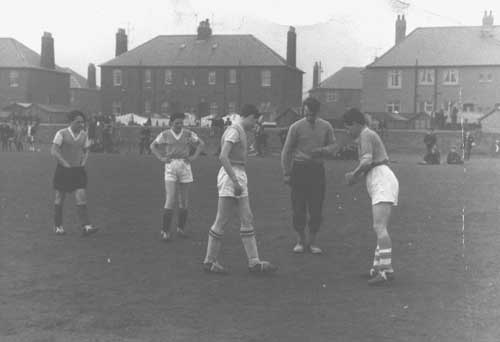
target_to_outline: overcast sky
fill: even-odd
[[[252,0],[248,1],[232,0],[144,0],[140,1],[96,0],[77,1],[57,0],[2,0],[0,27],[0,36],[14,38],[36,51],[40,51],[40,37],[45,30],[51,32],[55,40],[56,63],[61,66],[70,67],[85,76],[88,63],[101,64],[114,57],[114,36],[118,27],[126,28],[129,33],[129,49],[134,47],[160,34],[194,34],[199,20],[209,17],[214,23],[214,33],[238,33],[238,22],[254,17],[283,25],[309,25],[332,20],[362,33],[359,38],[377,54],[383,54],[394,42],[394,16],[403,9],[399,0],[364,0],[360,1],[316,0],[299,1],[289,0]],[[483,11],[490,10],[497,16],[496,23],[500,23],[500,0],[477,0],[471,1],[445,0],[405,0],[410,5],[405,11],[408,23],[407,34],[417,27],[427,26],[480,25]],[[319,45],[323,37],[318,37]]]

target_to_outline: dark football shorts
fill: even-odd
[[[67,168],[57,164],[55,172],[53,181],[53,185],[54,189],[65,193],[69,193],[74,191],[78,189],[85,189],[87,185],[87,175],[84,167],[73,167]]]

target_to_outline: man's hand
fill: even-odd
[[[345,174],[345,179],[348,185],[352,185],[356,183],[357,181],[357,177],[355,175],[354,171],[353,171]]]
[[[193,155],[191,156],[190,156],[187,158],[186,159],[187,162],[190,163],[196,160],[197,158],[197,156]]]
[[[161,156],[160,161],[166,164],[170,163],[171,159],[168,157],[162,157]]]
[[[242,186],[240,185],[238,181],[234,182],[233,180],[234,186],[234,195],[236,196],[240,196],[242,194],[243,190]]]
[[[289,185],[291,185],[291,176],[289,175],[285,175],[284,174],[283,179],[284,184]]]
[[[311,150],[311,156],[314,157],[319,157],[323,155],[324,151],[325,150],[321,147],[317,147],[319,148],[315,148]]]
[[[63,160],[62,162],[62,166],[66,168],[70,168],[71,166],[67,161]]]

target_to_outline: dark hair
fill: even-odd
[[[342,119],[345,125],[352,125],[353,123],[357,123],[361,125],[366,125],[366,119],[363,113],[356,108],[349,108],[343,115]]]
[[[313,114],[317,114],[319,112],[321,104],[320,103],[316,98],[309,96],[303,102],[303,106],[306,106]]]
[[[183,119],[184,121],[185,117],[185,114],[181,112],[177,112],[173,113],[170,117],[170,121],[172,122],[177,119]]]
[[[245,104],[242,109],[241,112],[241,116],[243,117],[247,117],[253,115],[257,120],[261,115],[256,106],[251,104]]]
[[[79,116],[81,116],[83,119],[85,123],[86,119],[86,118],[82,111],[77,110],[73,110],[68,114],[68,118],[70,122],[72,122]]]

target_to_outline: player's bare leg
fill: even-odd
[[[55,191],[54,208],[54,230],[55,234],[60,235],[66,234],[65,233],[63,226],[63,206],[65,199],[65,193],[57,190]]]
[[[229,222],[236,200],[230,197],[219,197],[217,213],[215,221],[209,231],[208,241],[206,255],[204,262],[204,267],[205,271],[212,273],[226,274],[227,270],[223,266],[219,264],[218,259],[222,244],[222,240],[225,228]]]
[[[367,282],[371,285],[376,285],[384,283],[393,279],[393,275],[394,271],[392,265],[392,242],[387,229],[390,219],[392,207],[393,203],[384,202],[378,203],[372,206],[373,220],[373,227],[377,237],[377,244],[379,248],[378,253],[378,266],[376,269],[376,273],[374,277]]]
[[[278,268],[269,262],[260,260],[258,250],[253,223],[253,216],[250,205],[249,197],[238,198],[238,208],[241,226],[240,227],[240,234],[245,251],[247,255],[249,271],[255,273],[274,273]]]
[[[177,183],[174,181],[165,180],[165,187],[166,197],[162,219],[161,239],[166,242],[171,241],[172,237],[171,232],[171,226],[175,208],[176,203],[177,187]]]
[[[185,230],[188,215],[189,193],[190,183],[177,183],[178,195],[178,204],[179,208],[178,215],[178,221],[177,234],[183,238],[187,238],[188,236]]]

